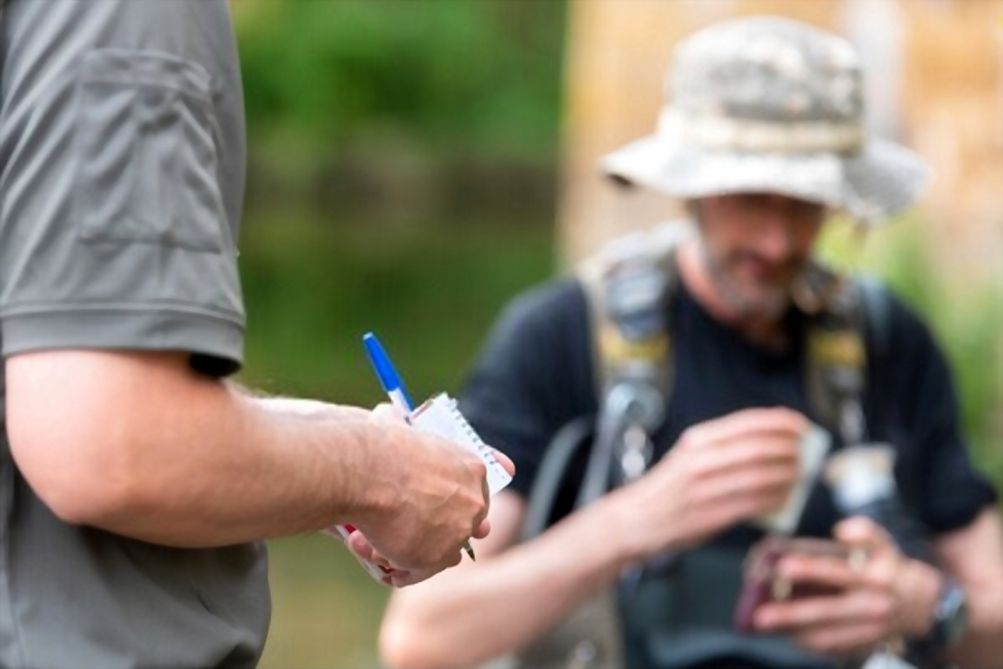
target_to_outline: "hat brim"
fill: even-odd
[[[742,192],[762,192],[775,193],[822,204],[839,209],[860,220],[878,222],[900,212],[914,203],[927,179],[928,171],[919,156],[898,144],[879,139],[871,139],[858,151],[852,154],[826,153],[742,153],[706,150],[655,134],[631,143],[605,156],[601,161],[601,168],[609,175],[653,189],[676,198],[687,199]]]

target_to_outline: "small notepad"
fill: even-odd
[[[425,402],[411,413],[408,419],[412,427],[419,431],[437,436],[457,444],[478,456],[485,464],[487,471],[486,475],[489,492],[492,496],[504,488],[511,482],[512,478],[496,459],[493,450],[482,441],[459,410],[455,399],[446,394],[442,393]],[[325,533],[347,541],[352,530],[349,526],[336,525],[324,530]],[[364,568],[375,579],[381,581],[387,574],[375,565],[367,562],[362,562]]]
[[[420,431],[438,436],[460,445],[480,457],[487,469],[487,480],[489,491],[492,496],[504,488],[511,482],[512,478],[496,459],[493,450],[483,442],[460,412],[455,399],[446,394],[442,393],[425,402],[412,413],[409,419],[413,427]]]

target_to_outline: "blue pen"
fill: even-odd
[[[409,415],[413,409],[413,403],[406,389],[400,376],[397,372],[385,350],[373,332],[368,332],[363,337],[363,342],[370,361],[379,380],[384,390],[390,398],[392,404]]]
[[[374,333],[368,332],[363,337],[363,341],[367,354],[382,387],[389,397],[392,404],[400,409],[407,415],[413,410],[413,403],[400,376],[396,370],[388,355]],[[468,540],[463,546],[464,550],[472,560],[476,560],[474,552]]]

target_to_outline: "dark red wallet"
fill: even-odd
[[[801,584],[795,585],[778,573],[777,566],[783,556],[793,553],[821,556],[829,556],[849,559],[849,551],[845,546],[830,540],[807,538],[794,538],[775,536],[768,536],[749,549],[745,562],[743,586],[734,612],[734,627],[740,632],[749,633],[754,631],[753,624],[754,615],[759,606],[769,601],[785,601],[798,598],[837,593],[833,588]]]

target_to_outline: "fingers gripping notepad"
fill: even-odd
[[[507,486],[511,482],[512,478],[495,457],[494,450],[484,443],[459,411],[456,400],[446,394],[442,393],[425,402],[411,414],[410,419],[412,426],[420,431],[437,436],[460,445],[480,457],[487,469],[487,481],[490,494],[493,495]]]
[[[458,409],[456,400],[446,394],[442,393],[425,402],[408,416],[408,421],[415,430],[445,439],[458,445],[478,456],[485,463],[488,489],[491,496],[504,488],[511,482],[512,478],[495,457],[494,450],[483,442]],[[324,531],[347,542],[354,527],[347,525],[336,525]],[[374,579],[382,581],[390,573],[369,562],[362,561],[362,565]]]

